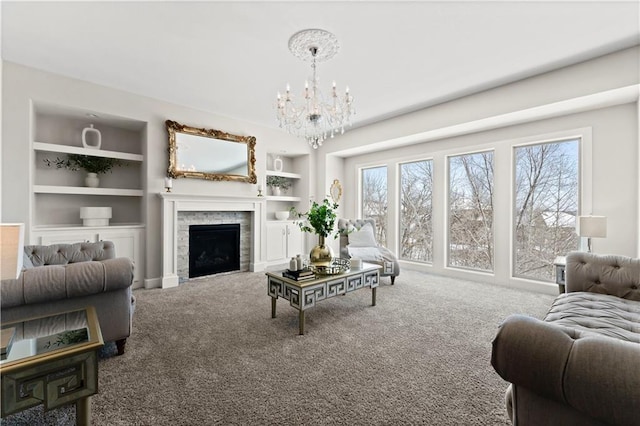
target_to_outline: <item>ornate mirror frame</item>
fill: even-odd
[[[171,120],[166,120],[165,124],[169,135],[169,160],[168,175],[174,178],[193,178],[217,181],[231,181],[253,183],[257,183],[255,150],[256,138],[252,136],[241,136],[228,133],[217,130],[187,126]],[[213,144],[226,141],[241,144],[246,144],[247,150],[246,158],[247,170],[247,174],[238,174],[206,171],[189,168],[188,170],[180,169],[178,161],[178,134],[184,134],[202,138],[209,138]],[[212,152],[202,153],[202,157],[205,158],[212,153]],[[215,150],[215,145],[210,149]]]
[[[330,188],[330,195],[333,201],[333,202],[337,204],[341,198],[343,193],[343,190],[341,185],[338,179],[334,179],[334,180]]]

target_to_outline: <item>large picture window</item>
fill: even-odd
[[[449,212],[449,251],[448,262],[449,266],[467,268],[493,272],[494,259],[493,228],[493,195],[494,157],[492,151],[483,152],[449,157],[449,198],[448,202]]]
[[[565,141],[514,147],[515,168],[514,243],[514,276],[529,278],[547,281],[554,281],[553,261],[555,257],[576,249],[578,245],[578,238],[575,232],[575,219],[577,214],[578,188],[579,140],[569,140]]]
[[[428,262],[433,261],[432,220],[432,194],[433,178],[432,174],[433,160],[425,160],[400,164],[400,258],[408,260]]]
[[[387,226],[387,212],[388,208],[387,191],[387,166],[361,169],[362,195],[362,204],[361,209],[363,218],[371,218],[375,220],[377,233],[376,237],[379,244],[386,246]]]

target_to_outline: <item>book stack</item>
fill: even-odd
[[[313,271],[309,269],[305,269],[297,271],[295,270],[290,270],[288,269],[282,272],[283,277],[293,280],[298,281],[305,281],[312,280],[316,277]]]

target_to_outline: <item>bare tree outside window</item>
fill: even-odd
[[[459,267],[489,271],[493,271],[494,257],[493,232],[493,187],[494,177],[493,151],[483,152],[449,157],[449,266]]]
[[[409,260],[429,262],[433,261],[432,214],[432,193],[433,179],[432,172],[433,160],[428,160],[400,164],[401,193],[400,202],[400,258]]]
[[[578,189],[578,157],[579,140],[566,141],[515,147],[515,163],[514,262],[514,272],[516,276],[554,282],[553,263],[555,257],[576,249],[578,245],[578,237],[575,233],[575,220],[577,213]]]
[[[388,207],[387,192],[387,166],[380,166],[380,167],[361,169],[362,195],[362,214],[363,218],[371,218],[375,220],[377,233],[376,238],[379,244],[386,246],[387,224],[387,211]]]

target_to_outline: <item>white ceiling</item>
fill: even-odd
[[[356,102],[356,127],[637,44],[640,40],[639,1],[602,1],[527,2],[515,1],[434,2],[430,1],[270,2],[18,2],[2,1],[2,57],[6,60],[119,89],[276,128],[274,103],[276,92],[290,82],[293,90],[300,90],[311,73],[309,63],[298,60],[287,49],[288,38],[300,29],[319,28],[334,32],[341,45],[339,54],[318,66],[320,82],[326,92],[334,79],[340,88],[349,85]]]

